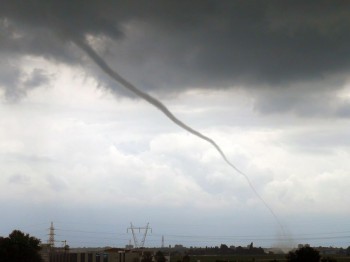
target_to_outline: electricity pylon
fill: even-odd
[[[144,227],[137,227],[133,226],[132,222],[131,221],[131,225],[128,229],[127,227],[127,232],[129,232],[129,228],[131,230],[133,237],[134,243],[134,247],[137,248],[143,248],[145,243],[146,237],[149,230],[152,232],[152,228],[149,227],[149,223]],[[135,230],[138,230],[139,233],[141,233],[141,230],[144,230],[144,233],[140,243],[139,243]]]
[[[55,231],[53,224],[53,222],[51,222],[51,225],[49,229],[49,238],[48,243],[51,248],[53,248],[55,244],[54,234],[55,236],[54,229]]]

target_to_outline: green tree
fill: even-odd
[[[321,262],[337,262],[337,260],[333,258],[329,257],[325,257],[321,259]]]
[[[157,251],[154,257],[156,262],[166,262],[166,259],[164,255],[161,251]]]
[[[318,251],[310,247],[306,246],[294,251],[289,252],[287,256],[286,257],[288,262],[319,262],[321,257]]]
[[[187,254],[185,254],[182,259],[182,262],[190,262],[190,260],[191,260],[189,255]]]
[[[151,252],[147,251],[144,251],[142,255],[142,257],[141,262],[152,262],[153,257]]]
[[[220,251],[223,255],[224,254],[228,253],[229,249],[229,247],[225,244],[221,244],[220,247]]]
[[[14,230],[7,238],[0,237],[0,258],[2,262],[42,262],[42,259],[39,253],[40,249],[40,240],[36,238],[22,232],[18,230]]]

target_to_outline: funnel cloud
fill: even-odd
[[[259,194],[251,182],[248,176],[228,160],[226,156],[222,150],[214,140],[206,136],[194,129],[187,125],[177,118],[169,111],[167,107],[158,100],[148,94],[143,92],[126,80],[116,72],[110,68],[100,56],[86,43],[82,41],[72,40],[83,50],[84,50],[89,57],[108,75],[123,86],[138,96],[154,106],[162,112],[172,121],[177,125],[194,135],[210,143],[219,153],[225,162],[237,172],[245,178],[249,186],[254,193],[262,202],[271,213],[276,220],[284,235],[284,231],[282,225],[273,210]]]

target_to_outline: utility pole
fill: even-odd
[[[67,242],[68,241],[64,240],[62,241],[61,241],[64,248],[66,247],[67,243]]]

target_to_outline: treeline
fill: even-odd
[[[343,255],[350,256],[350,246],[346,248],[329,247],[325,247],[319,246],[314,248],[320,252],[320,254],[326,254]]]
[[[233,246],[228,247],[226,244],[221,244],[219,248],[218,246],[212,247],[204,247],[202,248],[192,247],[188,250],[188,254],[191,255],[258,255],[265,254],[265,252],[263,248],[259,247],[255,247],[254,248],[253,243],[246,247],[238,246],[237,247]]]

